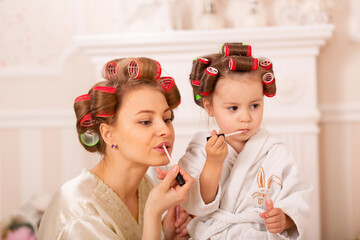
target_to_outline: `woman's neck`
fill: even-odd
[[[128,161],[124,160],[123,161],[118,158],[110,157],[104,157],[91,171],[96,175],[106,184],[125,202],[132,201],[137,198],[137,191],[140,184],[148,168],[148,167]]]

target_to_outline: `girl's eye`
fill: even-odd
[[[147,125],[151,124],[151,121],[147,120],[148,121],[140,121],[139,123],[143,125]]]
[[[230,106],[232,107],[228,107],[228,110],[233,111],[235,111],[239,108],[235,106]]]
[[[253,106],[252,104],[250,108],[253,109],[257,109],[255,108],[259,107],[259,104],[253,104]]]

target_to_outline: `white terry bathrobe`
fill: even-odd
[[[189,234],[194,239],[247,239],[301,239],[304,229],[309,210],[309,201],[312,188],[308,181],[301,175],[293,158],[287,151],[282,143],[263,129],[259,129],[248,141],[239,155],[230,145],[228,145],[229,153],[224,163],[217,193],[213,202],[205,204],[201,198],[199,177],[206,160],[206,154],[205,150],[206,138],[211,133],[203,132],[195,134],[186,151],[185,155],[180,159],[179,163],[195,180],[189,194],[188,200],[182,205],[185,210],[196,216],[188,225]],[[279,208],[295,222],[296,227],[279,234],[268,233],[264,224],[264,219],[258,215],[265,211],[265,194],[270,194],[275,208]]]

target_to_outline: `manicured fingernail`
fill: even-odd
[[[173,172],[177,172],[178,170],[178,165],[175,165],[172,170]]]

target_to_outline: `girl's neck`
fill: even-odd
[[[240,153],[243,149],[247,141],[235,141],[231,139],[226,141],[237,153],[237,154],[241,154]]]
[[[104,157],[91,171],[96,175],[108,186],[121,198],[123,202],[127,202],[137,198],[137,191],[141,181],[143,178],[148,168],[148,167],[131,162],[126,160],[122,161],[118,158],[110,157]]]

